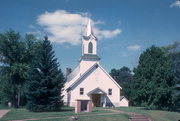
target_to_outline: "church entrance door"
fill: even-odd
[[[101,102],[101,94],[92,94],[92,101],[94,106],[96,107],[100,107],[101,105],[100,106]]]

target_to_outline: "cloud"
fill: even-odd
[[[37,27],[33,25],[29,25],[28,27],[32,29],[35,29]]]
[[[131,45],[126,48],[130,51],[135,51],[140,50],[141,46],[139,45]]]
[[[180,8],[180,1],[178,0],[176,1],[169,6],[171,7],[176,7]]]
[[[111,31],[112,30],[100,30],[97,28],[95,28],[94,31],[97,35],[99,39],[108,38],[106,39],[111,38],[119,34],[120,32],[121,34],[121,30],[120,29],[116,29]]]
[[[54,12],[46,12],[38,16],[37,21],[38,24],[44,28],[45,32],[47,32],[49,35],[49,39],[54,42],[63,43],[68,43],[72,45],[77,45],[81,43],[81,41],[82,35],[85,30],[88,20],[89,13],[70,13],[64,10],[58,10]],[[117,28],[118,29],[110,30],[102,30],[99,28],[95,26],[99,24],[104,24],[104,22],[102,21],[95,21],[91,20],[93,27],[94,32],[96,36],[100,39],[108,39],[113,37],[121,33],[121,30]]]
[[[45,35],[46,34],[42,34],[44,33],[39,30],[35,30],[35,31],[26,32],[26,34],[31,34],[35,35],[37,39],[43,38]]]
[[[123,52],[122,55],[123,57],[127,57],[129,55],[127,53]]]

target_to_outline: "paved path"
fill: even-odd
[[[11,110],[0,110],[0,118],[2,118],[5,114],[9,112]]]

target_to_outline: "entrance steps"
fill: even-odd
[[[129,115],[129,117],[130,121],[152,121],[145,115],[133,114],[135,115]]]

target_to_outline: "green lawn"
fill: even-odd
[[[52,121],[68,121],[66,120],[70,117],[68,116],[77,116],[79,119],[79,121],[84,120],[84,117],[89,118],[87,121],[93,121],[93,118],[92,117],[88,117],[88,116],[93,115],[93,117],[96,117],[96,114],[107,113],[113,113],[109,111],[104,111],[100,109],[102,108],[94,108],[93,112],[88,113],[86,112],[80,113],[79,115],[75,114],[73,108],[64,107],[62,111],[60,112],[43,112],[39,113],[31,112],[23,108],[19,109],[13,109],[8,113],[0,120],[4,121],[11,120],[15,120],[32,119],[39,119],[43,118],[52,117],[62,117],[60,118],[44,119],[44,120],[42,119],[42,121],[47,121],[45,120]],[[104,120],[105,118],[100,117],[102,116],[97,116],[97,118],[101,120],[101,119]],[[109,118],[112,116],[108,117]],[[115,117],[114,120],[116,119]],[[120,119],[119,121],[121,121]]]
[[[86,115],[88,114],[84,115],[86,114],[80,114],[82,115],[77,115],[78,119],[78,121],[129,121],[128,118],[128,116],[124,114],[120,114],[106,115],[102,115],[104,116],[100,115],[94,115],[90,114]],[[37,121],[68,121],[69,117],[64,117],[62,118],[45,119],[41,119]]]
[[[73,108],[66,107],[65,106],[61,112],[45,112],[39,113],[31,112],[25,109],[26,108],[16,109],[11,109],[11,111],[4,116],[0,121],[16,120],[31,119],[39,119],[36,121],[66,121],[68,120],[70,116],[76,116],[78,117],[78,121],[129,121],[128,119],[128,115],[126,114],[112,114],[108,115],[103,113],[111,113],[113,112],[101,110],[103,109],[101,108],[95,108],[92,110],[94,111],[89,113],[85,112],[79,114],[75,114]],[[129,112],[134,112],[138,114],[145,114],[149,116],[154,121],[178,121],[180,118],[180,113],[174,112],[163,111],[155,110],[145,110],[144,108],[136,107],[120,107],[118,108],[114,108],[112,109],[119,110]],[[44,118],[48,118],[49,119],[44,119]],[[3,109],[5,108],[4,106]],[[0,107],[1,109],[1,105]]]
[[[7,107],[8,106],[2,105],[0,103],[0,109],[11,109]]]
[[[138,114],[145,114],[150,117],[153,121],[176,121],[180,120],[180,112],[172,112],[168,111],[154,110],[147,110],[141,107],[121,107],[117,108],[114,109],[124,111],[130,112],[134,112]]]

